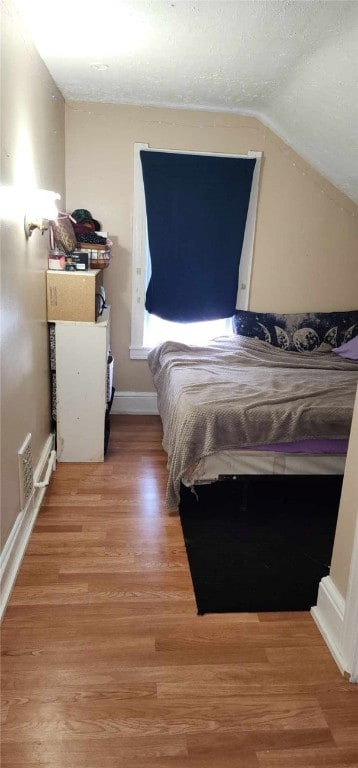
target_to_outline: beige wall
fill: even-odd
[[[267,128],[254,118],[206,112],[134,107],[100,104],[70,103],[66,105],[66,178],[68,210],[84,206],[99,220],[115,242],[113,262],[104,275],[104,281],[112,308],[112,345],[116,363],[115,386],[119,391],[149,391],[153,389],[146,361],[129,360],[131,300],[131,268],[133,192],[133,143],[142,142],[161,148],[237,153],[258,150],[264,153],[259,202],[251,297],[251,309],[285,311],[349,309],[358,306],[358,264],[357,253],[358,229],[357,206],[318,174]]]
[[[27,433],[31,431],[33,444],[33,461],[36,466],[50,431],[49,397],[48,346],[46,311],[45,271],[47,267],[48,238],[35,231],[28,242],[25,238],[23,221],[25,211],[1,221],[1,448],[2,506],[1,525],[2,543],[6,541],[20,510],[17,453]],[[6,185],[22,185],[34,183],[39,187],[60,192],[64,204],[65,185],[64,180],[65,161],[64,138],[64,102],[22,26],[10,2],[4,1],[2,9],[1,140],[1,184]]]

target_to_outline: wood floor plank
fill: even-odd
[[[163,735],[176,735],[201,732],[232,733],[249,733],[256,730],[267,731],[322,729],[328,726],[315,698],[309,696],[283,697],[254,696],[204,701],[193,699],[189,702],[168,699],[164,702],[142,697],[130,700],[114,697],[110,698],[87,699],[69,704],[60,701],[41,703],[33,702],[10,705],[3,735],[3,743],[20,740],[33,741],[47,734],[53,739],[70,738],[73,733],[89,739],[93,737],[105,739],[107,733],[117,733],[122,736],[137,735],[148,736]]]
[[[308,612],[227,614],[198,616],[179,517],[169,516],[165,508],[166,456],[161,447],[162,433],[159,417],[113,416],[107,461],[96,464],[58,464],[43,502],[2,624],[2,768],[245,768],[358,768],[358,689],[342,677]]]
[[[302,768],[338,768],[358,768],[358,758],[356,749],[347,748],[316,746],[313,748],[302,748],[265,751],[258,751],[257,755],[260,768]]]
[[[93,739],[89,740],[77,738],[51,741],[44,739],[24,743],[16,742],[5,744],[3,750],[3,758],[6,765],[26,768],[123,768],[127,765],[140,768],[147,766],[160,765],[160,760],[164,759],[163,767],[167,760],[177,759],[181,760],[187,757],[186,737],[179,736],[133,737],[122,738],[108,733],[105,743],[105,749],[103,739]]]

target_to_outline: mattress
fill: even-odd
[[[199,484],[213,482],[224,479],[236,479],[242,475],[344,475],[346,452],[341,452],[341,446],[337,446],[337,453],[319,452],[316,445],[315,450],[310,453],[277,450],[265,450],[261,447],[257,450],[224,450],[208,456],[201,458],[194,468],[182,478],[182,482],[189,487]],[[336,441],[343,443],[347,441]]]
[[[282,443],[277,443],[262,445],[256,445],[253,451],[280,452],[294,454],[346,454],[348,447],[348,439],[304,439],[298,441]]]

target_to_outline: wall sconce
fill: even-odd
[[[60,199],[60,194],[47,190],[38,189],[34,191],[30,202],[28,203],[24,221],[24,227],[27,239],[31,236],[34,229],[38,228],[42,234],[48,229],[50,220],[55,220],[58,215],[58,210],[55,204],[55,201]]]

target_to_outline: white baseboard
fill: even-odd
[[[115,392],[112,407],[111,413],[116,414],[158,415],[157,396],[155,392],[130,392]]]
[[[322,579],[319,585],[317,604],[311,610],[311,614],[342,674],[347,671],[347,666],[345,661],[343,649],[344,637],[344,623],[345,601],[341,594],[337,589],[329,576]]]
[[[47,467],[53,447],[54,440],[53,435],[49,435],[44,446],[40,459],[34,472],[34,486],[32,494],[25,507],[18,515],[0,557],[0,589],[1,593],[0,616],[0,621],[4,613],[20,567],[35,522],[42,502],[43,497],[46,491],[46,487],[36,488],[35,483],[40,481]]]

